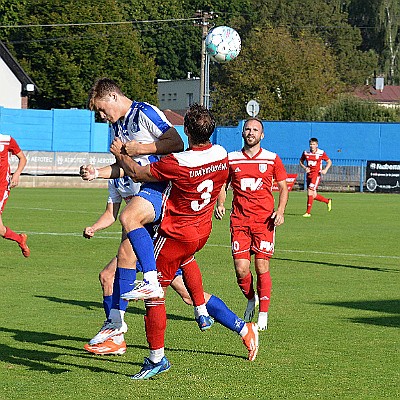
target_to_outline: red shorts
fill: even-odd
[[[158,236],[154,243],[154,247],[158,277],[158,279],[162,287],[167,287],[173,280],[178,269],[183,265],[193,260],[195,253],[202,249],[209,238],[207,237],[190,242],[184,242],[170,238],[162,237],[164,236]]]
[[[321,176],[319,173],[315,175],[307,175],[307,188],[311,190],[316,191],[319,185],[321,177]]]
[[[0,187],[0,214],[2,214],[4,208],[6,203],[9,196],[10,190],[8,183],[6,186],[2,185]]]
[[[231,226],[231,237],[232,255],[234,259],[246,259],[250,260],[252,254],[255,254],[255,257],[261,259],[270,259],[274,253],[275,229],[274,221],[270,216],[265,223],[262,223],[245,226]]]

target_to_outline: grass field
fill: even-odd
[[[119,242],[119,228],[117,224],[88,241],[80,236],[84,227],[94,222],[105,207],[106,191],[101,189],[38,189],[18,188],[13,191],[3,214],[3,221],[17,231],[27,231],[32,254],[29,259],[23,259],[17,244],[0,239],[0,399],[219,399],[394,399],[400,397],[400,296],[399,195],[332,193],[333,209],[329,214],[322,203],[314,203],[312,219],[304,219],[306,196],[304,192],[290,193],[285,224],[277,229],[276,250],[272,263],[273,290],[268,331],[260,333],[260,352],[255,362],[249,362],[239,336],[217,325],[202,334],[193,320],[193,311],[171,290],[167,297],[168,326],[165,351],[172,364],[171,371],[148,381],[131,381],[128,376],[140,369],[143,359],[148,353],[143,325],[144,303],[131,304],[126,317],[130,329],[126,335],[128,350],[124,356],[97,357],[84,352],[83,345],[96,333],[104,318],[98,272],[115,253]],[[205,289],[221,297],[241,317],[246,303],[236,284],[230,252],[228,218],[221,222],[215,222],[213,232],[206,247],[197,257],[203,272]]]

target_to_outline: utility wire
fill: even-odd
[[[14,29],[25,28],[48,27],[59,27],[80,26],[103,25],[118,25],[129,24],[154,23],[173,22],[182,21],[199,20],[202,18],[196,17],[192,17],[190,18],[176,18],[161,20],[139,20],[125,21],[103,22],[99,22],[77,23],[53,24],[44,24],[22,25],[0,25],[0,28]]]

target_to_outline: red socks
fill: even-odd
[[[196,261],[193,256],[193,258],[191,261],[180,267],[184,272],[182,276],[184,280],[185,285],[191,297],[195,307],[205,304],[203,284],[202,283],[202,276],[200,270]]]
[[[268,312],[270,301],[271,292],[272,286],[272,281],[269,270],[268,272],[258,275],[257,276],[257,288],[259,299],[259,311],[262,312]]]
[[[21,243],[21,236],[13,231],[7,227],[6,226],[6,231],[4,237],[4,238],[9,240],[16,241],[18,244]]]
[[[149,345],[150,350],[154,350],[159,349],[164,347],[165,332],[167,323],[166,310],[165,303],[165,299],[158,299],[156,300],[145,300],[146,310],[146,314],[144,318],[145,322],[146,337]]]
[[[318,194],[317,195],[315,198],[316,201],[324,202],[324,203],[328,204],[329,200],[326,198]]]
[[[248,275],[243,278],[237,278],[237,282],[239,286],[239,287],[247,299],[249,300],[253,298],[255,294],[253,286],[253,277],[251,272],[249,272]]]

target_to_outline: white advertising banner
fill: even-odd
[[[23,151],[27,158],[27,164],[23,172],[24,174],[35,175],[79,175],[79,169],[81,165],[88,164],[92,164],[97,167],[101,167],[113,164],[115,160],[114,156],[109,153],[70,152],[53,152],[31,151]],[[13,155],[10,159],[12,173],[18,165],[18,158]]]

